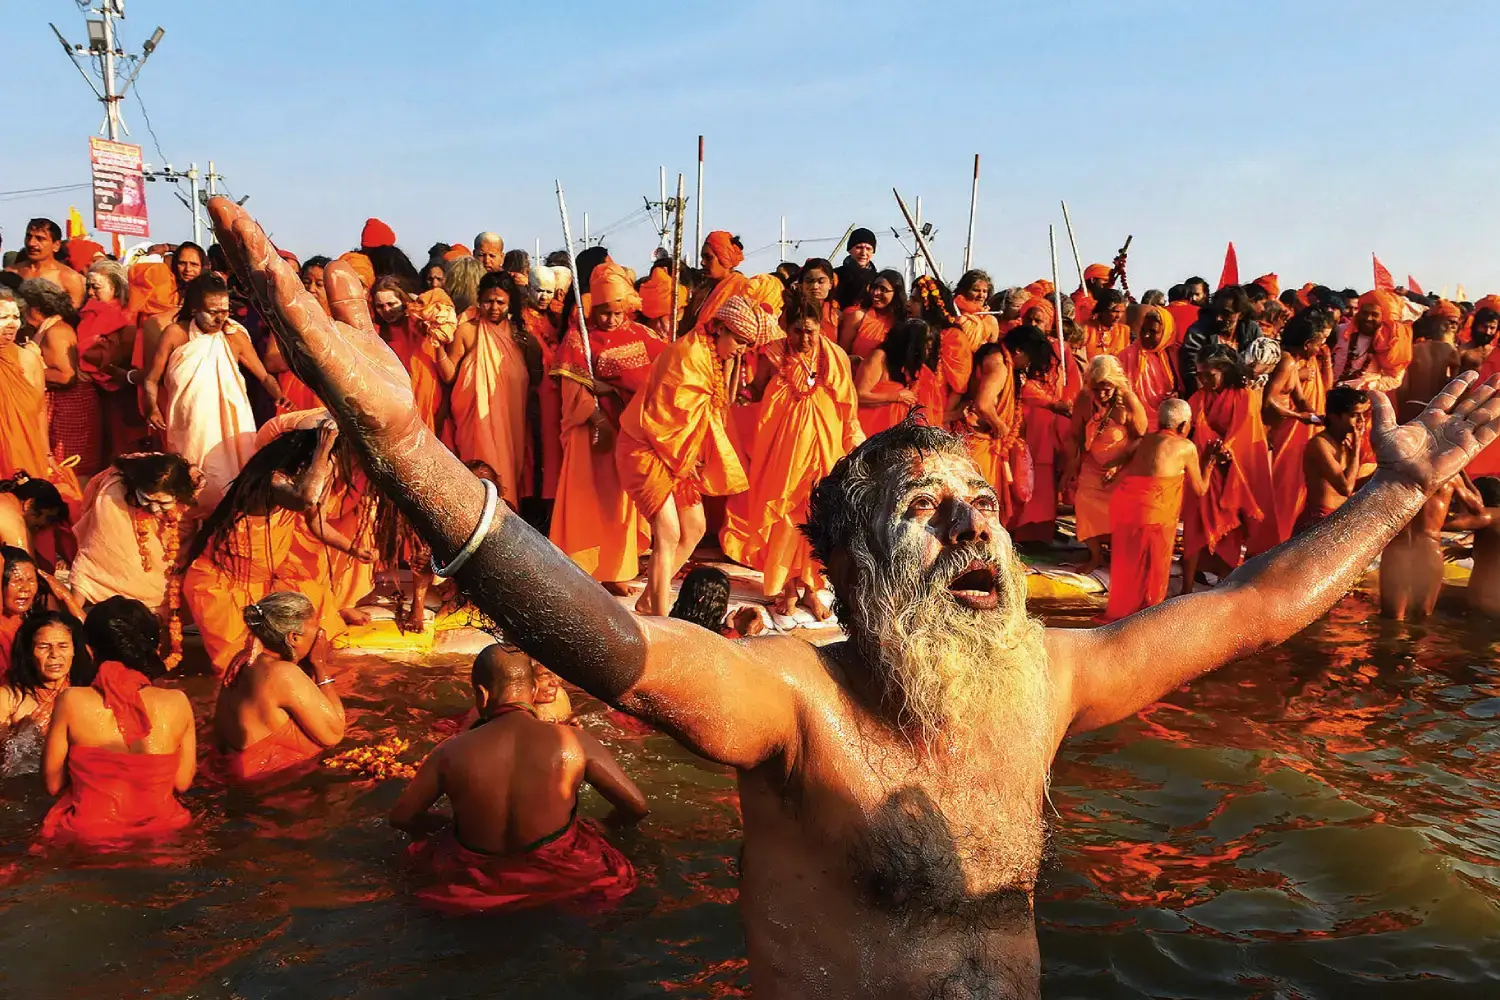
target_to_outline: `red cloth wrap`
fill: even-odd
[[[325,748],[307,736],[294,719],[290,717],[281,728],[239,751],[220,754],[218,765],[227,781],[239,783],[253,782],[273,776],[282,779],[294,777],[306,772]]]
[[[500,857],[470,850],[458,842],[451,830],[409,846],[407,858],[435,877],[439,884],[417,891],[417,898],[427,906],[450,915],[462,915],[506,908],[515,909],[564,902],[613,904],[635,889],[638,877],[628,859],[607,841],[596,823],[574,818],[557,836],[528,851]]]
[[[129,668],[117,661],[106,661],[100,665],[92,686],[101,694],[108,709],[114,714],[127,745],[139,742],[151,731],[151,725],[140,691],[151,684],[144,674]]]
[[[174,797],[174,782],[178,764],[178,754],[136,754],[75,745],[69,748],[67,760],[68,786],[44,819],[40,834],[42,840],[54,842],[80,842],[94,845],[151,839],[182,829],[191,822],[191,815]]]

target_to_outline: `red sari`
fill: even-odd
[[[1024,417],[1025,439],[1034,472],[1034,486],[1030,497],[1016,517],[1016,529],[1013,533],[1018,541],[1053,541],[1058,505],[1058,479],[1071,430],[1071,419],[1048,408],[1061,400],[1076,401],[1082,387],[1082,369],[1070,352],[1065,361],[1039,378],[1028,378],[1021,387],[1020,398]]]
[[[1192,439],[1200,452],[1222,439],[1234,460],[1228,467],[1211,466],[1205,494],[1185,502],[1183,510],[1183,552],[1189,554],[1206,550],[1234,568],[1243,561],[1242,547],[1257,535],[1272,506],[1270,454],[1261,415],[1262,393],[1260,389],[1226,389],[1211,393],[1200,389],[1189,402],[1193,411]]]

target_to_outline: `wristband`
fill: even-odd
[[[322,687],[335,683],[336,678],[330,676],[321,681],[316,682],[316,686],[321,688]]]
[[[485,490],[486,496],[484,508],[478,524],[467,542],[447,566],[439,568],[433,556],[431,566],[434,576],[439,579],[447,579],[456,574],[478,549],[488,535],[496,510],[498,493],[493,483],[487,480],[480,480]]]

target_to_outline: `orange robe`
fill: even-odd
[[[20,615],[12,616],[6,616],[0,613],[0,686],[7,682],[11,656],[14,639],[24,618]]]
[[[888,310],[884,313],[871,309],[865,311],[855,332],[849,353],[852,358],[865,358],[872,352],[881,347],[893,326],[895,316]]]
[[[526,439],[525,412],[529,378],[524,351],[508,329],[480,320],[476,322],[474,344],[462,361],[452,391],[452,407],[458,456],[465,461],[483,461],[496,471],[502,498],[515,510],[522,492]]]
[[[763,571],[763,592],[767,597],[780,594],[789,580],[795,580],[812,590],[823,586],[823,571],[798,527],[805,519],[812,486],[831,471],[836,462],[865,438],[858,420],[858,399],[847,354],[830,338],[814,338],[803,353],[791,355],[784,340],[767,346],[766,355],[775,369],[759,405],[754,432],[747,440],[750,465],[747,518],[743,525],[728,520],[719,536],[727,558]]]
[[[1017,539],[1025,541],[1053,541],[1058,504],[1058,475],[1070,432],[1070,419],[1047,408],[1060,400],[1076,401],[1082,387],[1082,369],[1071,353],[1043,377],[1027,379],[1019,391],[1024,420],[1025,438],[1034,473],[1034,486],[1029,500],[1024,504],[1015,521]]]
[[[289,371],[277,373],[276,378],[283,395],[290,401],[293,410],[298,411],[323,407],[321,400],[295,373]]]
[[[1123,476],[1118,482],[1110,501],[1111,549],[1109,600],[1105,618],[1114,621],[1160,603],[1166,599],[1178,523],[1183,503],[1184,477]]]
[[[1102,419],[1090,418],[1086,426],[1082,459],[1078,475],[1075,497],[1076,533],[1080,541],[1107,535],[1110,530],[1110,512],[1114,484],[1105,482],[1106,466],[1125,452],[1130,440],[1126,427],[1114,422],[1103,423]]]
[[[1182,301],[1171,303],[1164,307],[1174,320],[1174,333],[1168,346],[1175,346],[1180,345],[1187,331],[1197,322],[1201,307]]]
[[[728,365],[716,357],[715,338],[699,331],[668,345],[653,365],[644,389],[636,394],[622,414],[615,456],[621,482],[648,520],[654,517],[674,492],[680,506],[693,506],[706,494],[728,496],[742,492],[749,486],[729,429]]]
[[[36,350],[13,343],[0,348],[0,478],[8,479],[22,470],[35,477],[45,477],[52,465],[46,418],[46,395],[43,380],[44,362]]]
[[[1234,460],[1227,469],[1212,465],[1205,493],[1184,505],[1184,553],[1206,550],[1234,568],[1242,562],[1242,548],[1269,514],[1271,499],[1270,455],[1261,414],[1262,394],[1260,389],[1228,389],[1210,394],[1201,389],[1189,402],[1193,411],[1192,439],[1201,453],[1214,442],[1223,439]]]
[[[945,390],[943,397],[943,407],[927,414],[929,421],[933,426],[945,426],[947,401],[951,398],[961,396],[967,392],[972,375],[974,354],[983,344],[990,342],[986,338],[987,329],[978,319],[993,319],[993,317],[965,317],[960,319],[959,325],[945,330],[941,335],[939,353],[939,369]]]
[[[1000,520],[1003,525],[1010,526],[1034,489],[1034,475],[1023,434],[1021,412],[1009,356],[1006,352],[1007,372],[995,407],[1003,428],[998,432],[974,430],[964,434],[971,455],[986,480],[997,492],[1000,504]]]
[[[1273,495],[1270,513],[1275,532],[1275,544],[1287,541],[1292,535],[1306,501],[1307,491],[1303,463],[1307,445],[1320,428],[1284,417],[1268,434],[1272,455],[1272,479]],[[1315,360],[1310,364],[1301,364],[1299,373],[1305,399],[1317,414],[1324,413],[1328,387],[1323,381],[1320,367]]]
[[[444,349],[432,338],[413,328],[413,324],[408,320],[384,328],[384,333],[392,350],[409,373],[416,408],[426,426],[435,433],[440,433],[448,412],[447,391],[439,373],[438,353]]]
[[[563,406],[561,378],[555,374],[559,346],[556,328],[550,315],[528,307],[524,313],[527,329],[541,350],[543,378],[537,388],[541,457],[541,499],[553,499],[557,497],[562,472],[563,452],[562,438]]]
[[[1131,344],[1120,353],[1119,358],[1132,388],[1144,407],[1148,418],[1148,433],[1159,430],[1159,407],[1164,400],[1176,394],[1178,388],[1176,371],[1172,362],[1172,352],[1168,350],[1168,341],[1164,339],[1155,350],[1148,350],[1138,342]]]
[[[911,387],[917,398],[917,405],[926,414],[941,414],[946,406],[947,390],[940,375],[933,369],[924,366],[918,370],[915,384]],[[908,404],[898,402],[874,405],[861,405],[858,412],[858,419],[867,438],[895,425],[905,419],[910,409]],[[877,383],[873,389],[880,392],[893,392],[907,387],[896,381],[886,378]]]
[[[557,354],[554,373],[561,382],[561,473],[550,528],[550,540],[587,572],[603,582],[623,582],[638,576],[640,554],[649,546],[649,525],[621,483],[613,451],[595,452],[589,419],[596,409],[596,398],[591,390],[596,377],[624,388],[634,397],[646,387],[654,361],[667,346],[640,323],[631,322],[609,333],[589,332],[592,368],[585,363],[578,327],[572,327]],[[597,405],[617,428],[623,406],[617,395],[597,396]]]
[[[200,629],[204,646],[215,671],[222,674],[245,645],[248,634],[242,615],[244,607],[277,590],[296,590],[310,598],[320,618],[320,625],[331,640],[346,630],[338,613],[339,607],[325,580],[309,573],[303,562],[291,560],[292,548],[304,526],[300,513],[279,509],[268,516],[245,515],[239,519],[224,553],[206,549],[187,569],[182,582],[183,603]]]
[[[1082,325],[1085,335],[1085,349],[1090,359],[1102,354],[1119,355],[1130,345],[1131,331],[1128,324],[1121,322],[1108,327],[1089,322]]]
[[[638,878],[628,859],[609,843],[596,823],[574,816],[563,829],[512,855],[493,855],[470,850],[459,842],[451,829],[408,846],[407,860],[433,878],[435,884],[417,890],[417,900],[436,911],[455,916],[560,903],[605,905],[617,902],[634,890]]]
[[[325,748],[309,737],[299,726],[294,718],[290,717],[282,727],[239,751],[218,754],[217,760],[218,768],[228,781],[239,783],[257,782],[272,777],[282,779],[304,773]]]

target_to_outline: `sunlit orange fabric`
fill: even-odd
[[[1076,534],[1080,541],[1108,534],[1110,529],[1110,502],[1114,486],[1104,481],[1106,465],[1123,454],[1129,443],[1129,435],[1124,427],[1112,421],[1102,425],[1097,419],[1090,419],[1085,432],[1085,441],[1080,443],[1083,449],[1075,494]],[[1087,405],[1086,400],[1078,405]]]
[[[313,390],[309,387],[294,373],[290,371],[285,371],[276,374],[277,382],[283,394],[288,400],[294,410],[303,410],[323,407],[322,402]]]
[[[1384,290],[1373,290],[1362,295],[1359,300],[1360,308],[1371,302],[1377,303],[1381,311],[1381,322],[1371,344],[1371,360],[1365,371],[1366,375],[1376,375],[1399,383],[1412,359],[1412,333],[1410,323],[1400,320],[1401,308],[1395,293]]]
[[[9,478],[22,471],[39,478],[46,476],[51,464],[46,415],[45,390],[43,380],[44,362],[35,350],[12,343],[0,348],[0,478]]]
[[[1242,561],[1241,544],[1249,540],[1269,513],[1272,500],[1270,458],[1261,412],[1262,395],[1259,389],[1228,389],[1213,393],[1201,390],[1189,400],[1194,415],[1192,437],[1201,454],[1215,441],[1223,439],[1234,460],[1227,470],[1216,465],[1211,467],[1205,494],[1184,505],[1184,552],[1191,553],[1206,549],[1234,567]]]
[[[747,519],[743,525],[727,523],[720,536],[725,554],[734,561],[763,571],[763,593],[768,596],[779,595],[790,578],[814,589],[822,585],[822,571],[798,527],[806,518],[808,499],[815,483],[831,471],[835,462],[865,438],[858,419],[858,400],[848,356],[836,343],[825,337],[812,337],[803,353],[792,353],[786,340],[768,346],[765,355],[775,369],[761,400],[753,434],[745,443],[750,462]]]
[[[940,426],[947,396],[947,390],[940,375],[932,369],[924,366],[918,370],[914,385],[905,386],[887,377],[875,384],[874,391],[884,393],[894,392],[909,387],[917,397],[916,403],[931,424]],[[867,438],[901,422],[911,409],[907,404],[897,402],[870,406],[860,405],[858,419]]]
[[[1273,299],[1278,299],[1281,293],[1278,276],[1274,273],[1268,273],[1255,279],[1252,283],[1262,288]]]
[[[728,427],[727,366],[716,357],[715,339],[705,333],[694,333],[669,345],[653,365],[645,387],[627,407],[622,415],[616,457],[621,482],[647,518],[653,518],[674,490],[683,490],[684,501],[693,499],[694,494],[731,495],[745,491],[748,484]]]
[[[1037,525],[1036,533],[1050,542],[1057,513],[1057,473],[1070,430],[1070,419],[1047,408],[1060,400],[1075,401],[1082,389],[1083,373],[1077,360],[1070,353],[1044,377],[1028,379],[1020,391],[1026,443],[1034,467],[1035,483],[1030,500],[1025,503],[1016,519],[1017,526]]]
[[[1160,603],[1166,599],[1178,522],[1183,502],[1184,476],[1173,477],[1123,476],[1118,482],[1110,501],[1111,547],[1109,600],[1105,618],[1114,621]]]
[[[895,317],[890,310],[882,312],[872,308],[864,311],[861,321],[856,329],[849,353],[854,357],[863,358],[881,346],[892,328]]]
[[[639,554],[649,545],[648,523],[621,482],[613,451],[596,452],[592,445],[592,430],[589,420],[597,405],[589,387],[596,376],[634,395],[646,386],[653,362],[667,346],[642,325],[632,322],[608,333],[589,331],[592,370],[583,356],[581,336],[576,326],[571,328],[556,357],[555,372],[561,383],[562,466],[549,536],[554,544],[599,581],[620,582],[632,579],[639,573]],[[597,404],[616,425],[622,409],[618,397],[606,395]]]
[[[1172,346],[1180,345],[1185,334],[1197,320],[1200,312],[1200,308],[1187,302],[1180,301],[1171,303],[1164,308],[1174,319],[1174,334],[1171,342]]]
[[[1003,429],[999,432],[971,431],[964,435],[969,451],[984,478],[996,491],[1000,504],[1000,520],[1003,525],[1011,525],[1019,512],[1018,500],[1023,504],[1030,494],[1032,471],[1024,440],[1020,406],[1010,360],[1007,353],[1007,370],[1001,382],[995,409]]]
[[[954,395],[961,395],[967,392],[972,375],[974,354],[985,342],[985,328],[972,317],[965,317],[958,325],[943,331],[940,338],[939,355],[939,373],[948,392]],[[933,426],[942,426],[944,415],[942,409],[928,414]],[[944,401],[945,407],[948,396],[945,392]]]
[[[346,631],[335,602],[322,581],[301,575],[289,558],[301,518],[298,513],[279,509],[269,516],[245,515],[238,520],[225,553],[217,553],[223,565],[216,564],[211,548],[198,557],[186,571],[182,582],[183,604],[200,628],[205,649],[216,672],[223,673],[244,646],[248,632],[243,620],[243,608],[276,590],[298,590],[312,601],[326,635],[331,639]]]
[[[241,750],[220,755],[219,768],[228,780],[240,783],[255,782],[272,776],[283,777],[290,772],[299,772],[325,749],[302,730],[294,718],[289,717],[282,727]]]
[[[626,897],[637,885],[637,876],[629,860],[608,842],[598,826],[590,820],[574,818],[557,836],[529,850],[502,857],[473,851],[459,843],[451,830],[409,845],[407,859],[437,883],[417,890],[416,897],[423,904],[442,913],[455,916],[560,903],[612,904]]]
[[[705,330],[708,324],[717,314],[720,308],[732,297],[743,294],[748,285],[749,279],[737,272],[733,272],[720,281],[707,295],[698,309],[694,326],[690,332],[699,332]]]
[[[596,307],[607,304],[620,303],[624,305],[627,312],[632,315],[640,309],[641,300],[626,269],[611,260],[607,260],[593,269],[589,282],[589,289],[592,305]]]
[[[640,303],[640,312],[649,319],[657,319],[667,315],[671,307],[672,293],[672,282],[670,268],[655,268],[639,290]],[[676,303],[679,310],[685,306],[688,295],[686,286],[679,279]]]
[[[476,322],[474,345],[462,361],[452,389],[452,407],[458,456],[465,461],[481,460],[495,470],[502,497],[513,509],[517,507],[521,493],[526,442],[525,408],[530,379],[524,354],[508,327],[500,327],[481,319]]]
[[[375,564],[358,561],[350,554],[336,550],[315,536],[305,520],[299,518],[293,525],[294,536],[281,575],[308,582],[307,586],[327,595],[327,606],[333,611],[351,608],[374,590]],[[330,485],[323,499],[320,514],[325,524],[356,544],[369,544],[372,516],[362,497],[362,488],[368,488],[361,475],[361,482],[355,485],[338,482]]]
[[[1307,495],[1304,460],[1307,445],[1319,428],[1293,419],[1283,419],[1269,434],[1272,457],[1272,493],[1271,514],[1278,544],[1289,539],[1305,504]],[[1323,381],[1320,365],[1302,367],[1300,374],[1303,397],[1314,412],[1320,414],[1324,412],[1328,387]]]
[[[456,244],[443,254],[442,260],[446,261],[450,261],[465,257],[472,256],[468,247],[461,244]]]
[[[23,615],[7,616],[0,614],[0,686],[7,682],[14,639],[24,619]]]
[[[1112,270],[1109,264],[1098,263],[1093,263],[1084,268],[1084,275],[1085,283],[1092,281],[1105,281],[1110,277]]]
[[[347,252],[337,259],[347,264],[353,269],[367,293],[373,285],[376,278],[372,263],[367,255],[357,252]]]
[[[156,316],[165,313],[176,313],[181,303],[174,276],[168,264],[158,262],[131,266],[128,279],[130,291],[128,310],[138,325],[142,316]]]
[[[1025,291],[1036,297],[1048,299],[1052,298],[1055,292],[1055,287],[1051,281],[1046,279],[1038,279],[1025,286]]]
[[[42,841],[61,844],[75,843],[100,848],[156,839],[185,827],[192,821],[189,813],[175,797],[174,785],[178,764],[177,754],[140,754],[71,745],[66,758],[67,785],[44,819],[40,834]]]
[[[1177,339],[1172,315],[1165,307],[1145,306],[1145,310],[1154,311],[1162,323],[1162,335],[1156,349],[1146,349],[1138,339],[1119,354],[1119,358],[1131,387],[1145,408],[1148,420],[1148,432],[1158,431],[1160,403],[1177,391],[1176,373],[1169,348]]]
[[[413,328],[415,324],[408,320],[383,328],[392,350],[409,373],[416,410],[427,427],[435,432],[440,430],[441,418],[446,417],[447,389],[439,373],[438,356],[443,349],[434,339]]]
[[[1085,347],[1087,356],[1091,359],[1102,354],[1119,355],[1129,346],[1131,334],[1129,325],[1123,322],[1107,327],[1089,321],[1083,324],[1085,336]]]
[[[705,245],[715,258],[724,266],[730,269],[737,268],[744,259],[744,251],[734,244],[732,234],[726,231],[714,231],[709,234],[705,241]]]

